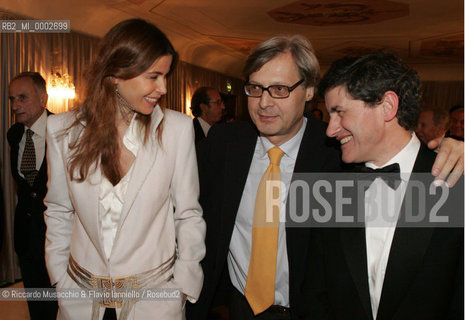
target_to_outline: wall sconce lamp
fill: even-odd
[[[67,74],[62,75],[58,72],[54,73],[49,81],[49,85],[47,89],[48,94],[51,98],[66,99],[75,99],[75,87],[72,81],[72,78]]]

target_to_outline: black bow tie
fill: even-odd
[[[362,174],[359,175],[359,180],[365,180],[370,181],[370,184],[377,178],[379,177],[385,181],[388,186],[395,190],[399,186],[401,181],[400,174],[400,167],[398,163],[394,163],[385,167],[377,169],[373,169],[365,166],[360,166],[359,170]],[[367,188],[370,186],[368,184]]]

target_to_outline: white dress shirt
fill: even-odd
[[[47,113],[45,109],[41,115],[34,123],[30,128],[24,125],[24,132],[22,137],[19,143],[18,155],[17,168],[19,175],[24,179],[24,175],[22,174],[20,169],[26,141],[26,130],[31,129],[34,133],[32,136],[32,138],[34,145],[36,157],[36,170],[39,171],[45,156],[46,133],[47,117]]]
[[[407,186],[420,146],[420,142],[413,132],[412,137],[408,144],[397,154],[382,167],[395,163],[399,163],[401,175],[401,183],[395,191],[391,188],[380,178],[375,179],[365,193],[365,215],[367,260],[369,287],[373,317],[375,320],[377,314],[390,251],[400,210]],[[370,163],[365,163],[366,166],[374,169],[380,168]]]
[[[112,184],[106,177],[102,175],[102,180],[100,185],[99,204],[99,220],[101,223],[101,234],[103,238],[101,240],[104,244],[104,248],[107,259],[109,259],[118,228],[120,220],[126,192],[128,184],[132,175],[134,164],[132,164],[130,168],[123,178],[114,187]],[[127,130],[123,138],[123,145],[136,157],[142,142],[140,135],[140,123],[134,119],[136,115],[134,115]]]
[[[208,132],[211,127],[212,126],[205,121],[205,120],[200,117],[198,117],[198,120],[204,133],[205,137],[208,135]]]
[[[231,240],[227,259],[229,272],[232,283],[238,291],[244,295],[251,254],[253,217],[257,190],[264,173],[268,167],[270,162],[267,151],[275,146],[266,138],[258,136],[253,157],[237,214]],[[278,245],[275,288],[275,297],[274,304],[289,307],[289,271],[286,242],[285,219],[285,210],[289,187],[294,169],[295,163],[307,122],[305,117],[303,125],[295,136],[279,147],[284,153],[280,163],[281,179],[285,186],[281,190],[281,200],[280,221],[278,237]]]

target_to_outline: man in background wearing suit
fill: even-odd
[[[300,36],[288,37],[274,37],[257,46],[248,58],[244,71],[246,78],[245,92],[248,96],[248,109],[253,123],[247,122],[235,122],[218,125],[211,129],[208,138],[200,143],[199,168],[201,191],[200,200],[207,225],[206,243],[207,253],[202,263],[205,279],[201,296],[196,304],[188,306],[187,319],[207,319],[208,311],[219,297],[225,298],[230,307],[230,320],[254,319],[256,314],[262,319],[295,319],[294,308],[304,274],[309,234],[306,228],[289,228],[282,222],[272,228],[257,228],[254,220],[257,216],[257,190],[267,167],[279,167],[282,182],[288,187],[294,172],[325,172],[338,170],[340,157],[338,151],[326,145],[325,124],[313,117],[304,117],[305,104],[312,99],[319,72],[319,64],[308,41]],[[272,249],[260,242],[255,229],[274,229]],[[280,162],[270,161],[272,150],[277,150],[281,157]],[[287,194],[283,188],[278,206],[285,207]],[[254,253],[269,253],[274,256],[268,264],[266,259]],[[268,279],[260,279],[250,276],[251,273],[269,275]],[[282,219],[285,210],[281,210],[279,214]],[[254,262],[265,261],[266,266]]]
[[[455,139],[463,141],[464,139],[464,107],[460,105],[457,105],[452,107],[449,111],[450,119],[449,132],[445,135],[451,137]]]
[[[444,137],[448,129],[449,123],[449,114],[445,110],[438,108],[433,108],[429,107],[422,110],[419,115],[415,132],[417,136],[422,142],[427,143],[432,140],[438,138]]]
[[[207,136],[209,130],[212,125],[220,121],[225,107],[218,90],[210,87],[200,87],[195,91],[191,101],[191,107],[192,113],[195,117],[193,120],[195,135],[195,142],[196,144]]]
[[[370,172],[374,180],[363,193],[361,206],[363,226],[350,228],[315,228],[301,304],[308,319],[396,319],[400,320],[417,319],[463,319],[463,227],[437,228],[427,224],[401,225],[408,222],[411,210],[418,210],[424,202],[413,200],[412,187],[420,172],[430,173],[436,154],[421,143],[413,131],[415,127],[420,109],[420,81],[418,75],[394,55],[380,52],[357,57],[346,57],[334,62],[319,84],[319,92],[324,98],[330,118],[326,135],[336,138],[341,143],[342,159],[345,163],[362,163],[359,171]],[[380,171],[389,171],[397,175],[397,183],[390,183],[386,176],[378,176]],[[425,184],[428,191],[430,181]],[[460,216],[464,212],[454,212]]]
[[[46,105],[48,99],[45,81],[39,73],[33,72],[23,72],[14,77],[9,86],[9,97],[11,109],[15,116],[15,124],[8,130],[7,137],[10,148],[11,169],[13,177],[17,184],[17,194],[18,200],[15,212],[14,227],[14,238],[15,250],[18,255],[23,282],[25,288],[49,288],[51,284],[46,270],[44,256],[45,234],[44,212],[45,208],[43,201],[47,191],[47,167],[45,155],[46,143],[45,144],[47,115]],[[29,312],[32,319],[56,319],[57,307],[56,301],[28,301]]]

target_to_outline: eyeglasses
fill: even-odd
[[[213,101],[209,101],[209,104],[213,104],[220,105],[224,104],[224,101],[220,99],[221,100]]]
[[[252,97],[262,97],[263,91],[267,91],[272,98],[281,99],[289,97],[290,93],[302,83],[303,83],[304,79],[302,79],[290,87],[283,85],[273,85],[266,87],[256,84],[247,83],[244,85],[244,89],[247,96]]]

